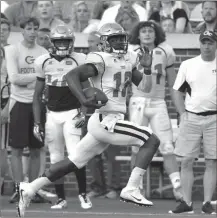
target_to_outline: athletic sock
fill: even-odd
[[[60,198],[64,200],[65,200],[65,195],[64,184],[55,184],[55,190],[59,200]]]
[[[143,169],[138,167],[135,167],[132,171],[126,187],[127,187],[131,189],[135,188],[139,188],[140,186],[141,181],[146,171],[146,170]]]

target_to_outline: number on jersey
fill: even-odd
[[[116,72],[118,73],[114,74],[114,80],[116,83],[116,87],[113,92],[113,97],[118,97],[118,94],[121,90],[121,97],[126,97],[127,89],[128,86],[131,81],[131,79],[132,73],[130,71],[126,71],[128,72],[125,72],[124,77],[124,83],[123,87],[121,87],[122,85],[122,73],[120,72]]]
[[[156,78],[156,84],[160,84],[160,80],[163,74],[163,71],[162,66],[164,65],[160,64],[158,64],[154,66],[154,70],[155,69],[157,73]]]
[[[58,86],[63,87],[67,86],[67,81],[66,83],[65,75],[63,75],[61,79],[57,78],[55,79],[51,76],[53,75],[48,74],[47,76],[46,74],[47,80],[48,85],[54,86]]]

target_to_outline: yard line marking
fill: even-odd
[[[27,213],[34,213],[45,214],[45,213],[50,215],[51,214],[62,214],[60,215],[66,214],[89,215],[105,215],[112,216],[110,215],[131,216],[145,216],[143,215],[150,216],[163,216],[172,217],[174,214],[174,216],[197,217],[201,215],[202,214],[176,214],[162,213],[158,214],[160,213],[153,214],[155,213],[133,213],[109,212],[88,212],[90,211],[85,212],[81,212],[65,211],[51,211],[43,210],[45,211],[39,210],[28,210]],[[16,210],[7,210],[2,209],[1,211],[4,213],[16,213]],[[206,217],[206,215],[203,215],[203,217]],[[209,216],[210,218],[210,215]]]

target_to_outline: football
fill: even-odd
[[[95,95],[96,97],[96,102],[100,103],[105,104],[108,102],[108,99],[104,92],[97,88],[93,87],[90,87],[83,90],[83,91],[86,98],[89,98]]]

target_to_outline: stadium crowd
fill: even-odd
[[[49,101],[55,100],[47,97],[54,91],[45,87],[38,97],[38,104],[36,104],[35,96],[36,78],[34,72],[50,58],[48,54],[53,52],[54,40],[51,32],[61,26],[65,26],[73,31],[88,34],[88,40],[89,52],[99,52],[100,39],[98,30],[108,23],[118,23],[129,36],[129,48],[141,55],[141,47],[147,46],[158,55],[166,54],[166,58],[162,58],[161,62],[153,61],[153,69],[159,72],[155,79],[159,90],[146,94],[137,92],[134,87],[130,87],[128,94],[128,119],[140,125],[150,126],[161,142],[159,150],[164,159],[164,166],[173,187],[174,197],[180,200],[180,204],[171,213],[193,212],[193,206],[191,196],[193,181],[193,167],[194,159],[198,157],[198,151],[203,142],[206,162],[206,168],[204,176],[204,199],[202,211],[208,214],[214,214],[214,209],[210,203],[216,186],[216,98],[216,64],[217,22],[217,2],[211,1],[200,2],[191,9],[188,2],[180,1],[74,1],[67,0],[60,1],[1,1],[1,158],[1,177],[0,186],[3,193],[4,175],[9,174],[14,183],[14,191],[9,203],[17,202],[19,197],[16,188],[16,184],[23,181],[30,182],[43,175],[46,169],[46,154],[49,150],[50,164],[54,164],[64,159],[64,142],[68,154],[74,151],[68,147],[78,142],[87,132],[87,122],[94,111],[81,106],[77,100],[73,98],[73,105],[63,111],[69,111],[68,117],[54,114],[61,109],[45,107]],[[79,200],[83,209],[92,208],[91,197],[99,197],[116,198],[121,190],[120,183],[120,164],[115,161],[115,157],[120,154],[120,147],[112,145],[102,154],[97,155],[88,163],[93,179],[90,188],[91,192],[87,193],[85,167],[75,172],[79,190]],[[165,43],[166,37],[169,33],[200,34],[201,55],[188,62],[183,62],[180,67],[177,78],[174,70],[175,54],[172,47]],[[57,203],[51,206],[52,209],[62,209],[67,207],[64,184],[64,180],[60,179],[54,183],[55,193],[50,192],[40,189],[34,197],[31,203],[40,203],[47,202],[49,197],[57,197]],[[180,116],[180,132],[175,149],[172,140],[172,129],[164,97],[166,79],[169,86],[172,99]],[[86,54],[74,52],[72,43],[70,52],[71,58],[79,66],[85,63]],[[23,41],[9,46],[8,41],[11,32],[22,32]],[[67,126],[67,118],[75,116],[73,126],[69,133]],[[133,147],[131,165],[134,169],[136,155],[138,151],[137,147]],[[40,141],[35,136],[38,132],[43,133],[46,128],[47,137]],[[182,156],[181,173],[174,155]],[[207,99],[197,99],[199,95],[195,94],[201,89]],[[71,70],[68,61],[61,71]],[[104,174],[104,160],[107,164],[107,181]],[[184,105],[183,94],[187,89],[188,96]],[[207,69],[213,70],[214,77],[206,74]],[[55,80],[51,77],[47,85],[54,85]],[[55,124],[59,129],[53,129],[52,119],[56,119]],[[67,134],[74,135],[73,141],[68,140]],[[39,113],[35,112],[37,105],[42,105]],[[144,42],[145,34],[149,35],[149,42]],[[201,85],[205,77],[208,78],[206,84]],[[188,78],[191,71],[196,76]],[[139,188],[143,189],[143,183],[141,179]],[[90,83],[86,82],[83,87],[88,87]],[[195,99],[189,98],[193,92]],[[138,64],[137,68],[141,70],[142,66]],[[56,63],[51,70],[58,67]],[[213,89],[207,91],[207,87],[211,87]],[[62,147],[54,146],[61,143]],[[41,56],[48,58],[40,60]],[[195,71],[202,75],[196,75]]]

